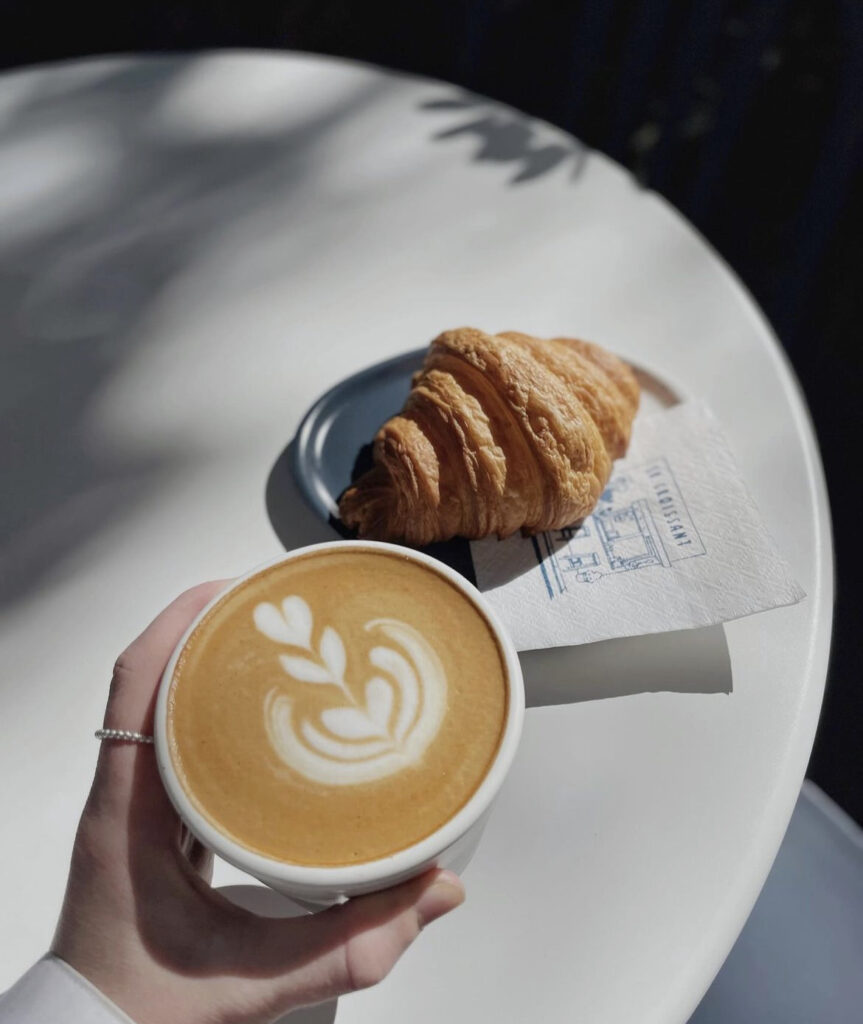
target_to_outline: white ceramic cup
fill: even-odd
[[[259,566],[234,581],[201,611],[179,642],[162,676],[155,714],[155,748],[160,775],[175,809],[197,839],[226,861],[291,898],[314,905],[328,905],[348,897],[387,888],[436,866],[461,872],[474,853],[493,802],[511,766],[520,737],[524,714],[524,690],[520,664],[515,648],[500,621],[476,588],[446,565],[422,553],[385,543],[361,541],[336,541],[301,548]],[[508,712],[501,741],[489,770],[467,803],[451,818],[427,838],[386,857],[347,866],[304,866],[269,858],[244,847],[217,829],[193,806],[176,773],[170,753],[167,735],[168,697],[177,661],[192,632],[212,607],[243,582],[268,569],[306,555],[336,550],[394,552],[430,569],[450,582],[478,608],[493,630],[504,659],[508,689]]]

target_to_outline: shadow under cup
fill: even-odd
[[[164,786],[178,814],[200,842],[231,864],[293,900],[324,907],[340,900],[393,886],[435,866],[461,872],[474,853],[493,802],[512,763],[521,734],[525,702],[521,668],[516,651],[502,624],[479,592],[457,572],[425,554],[394,545],[368,541],[336,541],[301,548],[259,566],[234,582],[199,613],[179,642],[162,676],[156,709],[155,742],[157,761]],[[169,735],[170,696],[180,656],[198,625],[230,593],[258,575],[295,560],[333,552],[378,553],[415,563],[435,573],[469,600],[488,625],[501,655],[507,691],[506,711],[501,736],[489,767],[471,796],[448,820],[422,839],[385,857],[342,865],[314,865],[293,863],[264,855],[246,847],[219,829],[196,807],[180,779],[171,750]]]

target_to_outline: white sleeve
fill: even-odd
[[[6,993],[0,995],[0,1024],[96,1024],[134,1024],[129,1017],[80,974],[62,960],[50,954],[34,964]]]

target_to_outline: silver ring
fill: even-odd
[[[140,733],[126,730],[101,728],[95,731],[95,737],[100,740],[107,740],[129,742],[143,744],[154,744],[154,737]]]

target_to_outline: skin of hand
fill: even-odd
[[[161,784],[152,746],[103,741],[92,787],[78,827],[63,907],[51,951],[80,972],[138,1024],[266,1024],[292,1010],[373,985],[383,979],[423,927],[458,906],[465,897],[460,880],[452,873],[435,870],[398,886],[308,916],[282,919],[262,918],[232,904],[211,887],[212,858],[182,826]],[[105,726],[152,734],[155,697],[160,677],[174,648],[193,618],[224,586],[226,581],[211,581],[187,591],[162,612],[116,661],[105,717]]]

